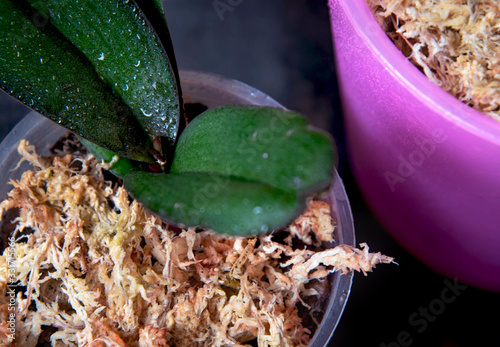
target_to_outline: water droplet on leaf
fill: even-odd
[[[261,213],[262,211],[262,207],[258,206],[254,208],[252,212],[254,213],[252,214],[256,214],[256,215]]]

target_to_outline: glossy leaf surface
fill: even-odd
[[[177,135],[180,110],[178,88],[174,72],[167,55],[156,33],[138,6],[132,1],[118,0],[81,0],[71,1],[29,0],[35,8],[48,15],[52,24],[85,55],[100,76],[112,87],[114,92],[122,98],[151,138],[159,136],[167,138],[169,143],[173,144]],[[153,18],[160,17],[155,20],[162,31],[166,29],[166,25],[156,1],[141,0]],[[167,46],[171,45],[168,32],[162,37]]]
[[[206,111],[191,122],[181,135],[178,141],[171,169],[172,173],[197,172],[210,172],[237,177],[247,180],[261,182],[285,191],[309,192],[327,188],[331,180],[336,155],[331,138],[327,133],[310,128],[306,120],[297,113],[277,108],[249,106],[224,106]]]
[[[6,0],[0,0],[0,74],[0,84],[3,89],[30,107],[87,139],[125,157],[146,161],[152,160],[147,151],[149,139],[134,116],[120,98],[116,97],[110,87],[104,83],[84,56],[47,22],[42,25],[34,20],[42,21],[41,17],[26,7],[20,7]]]
[[[236,235],[244,235],[268,232],[289,223],[299,212],[303,206],[294,192],[287,192],[259,182],[248,182],[235,178],[208,173],[156,174],[137,171],[132,171],[124,178],[124,185],[128,192],[150,210],[171,222],[186,226],[203,226],[221,233]]]
[[[331,181],[334,157],[334,147],[329,135],[321,131],[311,129],[304,118],[296,113],[276,108],[247,106],[225,106],[206,111],[191,122],[179,137],[170,174],[151,174],[132,171],[123,181],[127,190],[146,207],[162,217],[175,223],[183,223],[189,226],[201,225],[223,233],[242,235],[268,231],[285,226],[293,220],[301,210],[307,197],[311,194],[328,187]]]

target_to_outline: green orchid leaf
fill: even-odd
[[[122,156],[138,160],[152,162],[153,158],[149,154],[150,141],[148,135],[142,129],[137,120],[120,98],[116,97],[110,87],[105,84],[85,57],[56,30],[38,14],[34,13],[29,7],[21,6],[22,2],[13,3],[7,0],[0,0],[0,75],[0,87],[4,90],[30,107],[90,141],[98,144]]]
[[[158,12],[162,14],[163,16],[165,15],[163,9],[162,1],[160,0],[153,0],[153,2],[154,2]]]
[[[161,0],[135,0],[135,2],[144,14],[145,17],[156,33],[169,59],[170,65],[177,85],[177,89],[179,105],[179,114],[177,134],[180,134],[183,130],[187,123],[185,108],[183,104],[182,93],[180,82],[180,78],[172,41],[167,23],[165,14]]]
[[[221,233],[236,235],[246,235],[267,232],[291,222],[304,207],[295,192],[286,192],[263,183],[242,181],[236,178],[207,173],[158,174],[139,171],[132,171],[124,178],[124,186],[131,195],[151,211],[173,223],[185,226],[201,226],[209,228]]]
[[[145,207],[172,222],[193,226],[199,225],[211,228],[218,232],[236,235],[245,235],[266,232],[288,225],[302,210],[309,195],[330,185],[334,164],[334,147],[329,135],[321,131],[312,129],[301,115],[278,108],[245,106],[224,106],[205,112],[193,120],[179,137],[170,173],[165,175],[132,171],[124,178],[124,185],[131,195],[143,203]]]
[[[133,0],[141,10],[149,23],[156,33],[169,59],[172,68],[172,72],[176,75],[176,80],[179,81],[178,76],[178,70],[177,66],[172,42],[167,23],[165,14],[161,0]]]
[[[80,137],[79,136],[79,141],[84,145],[89,152],[93,154],[96,159],[100,161],[105,163],[110,164],[109,171],[119,178],[124,178],[131,170],[137,166],[130,160],[126,158],[118,156],[118,155]]]
[[[179,96],[180,91],[176,67],[171,65],[174,56],[164,16],[156,0],[142,0],[141,4],[148,12],[161,34],[161,41],[141,9],[133,1],[123,0],[84,0],[74,1],[28,0],[37,9],[49,15],[50,23],[54,26],[83,53],[106,83],[112,87],[114,92],[122,98],[142,126],[152,138],[164,137],[170,145],[174,144],[179,127],[179,116],[182,108]],[[169,51],[169,57],[165,50]]]
[[[190,122],[179,138],[171,168],[171,173],[200,172],[210,172],[228,176],[240,177],[245,180],[261,182],[285,191],[298,191],[302,196],[328,187],[331,181],[336,153],[331,138],[327,133],[311,128],[303,117],[297,113],[277,108],[250,106],[223,106],[205,112]]]

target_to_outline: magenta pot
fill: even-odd
[[[348,152],[355,178],[370,208],[392,236],[405,248],[436,271],[449,277],[481,288],[500,291],[500,123],[470,108],[431,82],[409,62],[385,34],[374,18],[364,0],[329,0],[338,78],[345,123]]]

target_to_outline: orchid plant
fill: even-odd
[[[75,133],[92,154],[109,164],[110,171],[120,178],[130,194],[147,208],[170,223],[185,226],[203,226],[221,233],[243,235],[269,232],[290,223],[304,208],[309,197],[328,188],[331,181],[336,153],[334,144],[329,134],[310,126],[304,117],[294,112],[278,108],[251,106],[225,106],[205,111],[190,122],[186,120],[175,57],[160,0],[76,0],[72,1],[40,0],[0,0],[0,84],[3,90],[38,112]]]

